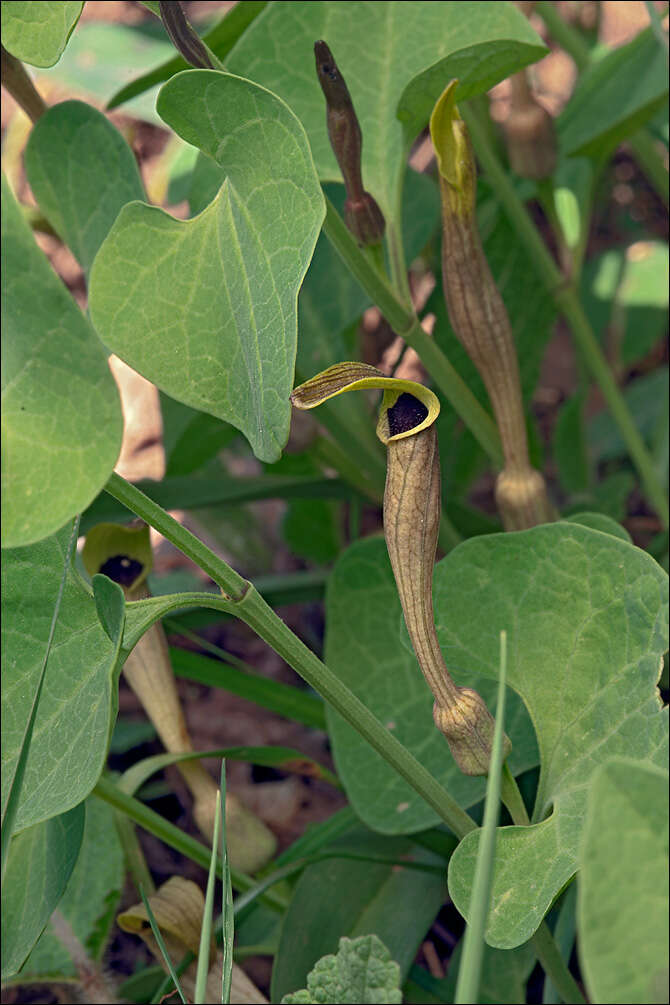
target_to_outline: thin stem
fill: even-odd
[[[105,489],[153,527],[158,530],[180,550],[198,564],[225,592],[226,600],[205,594],[199,596],[198,603],[224,606],[246,623],[278,653],[298,674],[342,715],[357,731],[411,786],[426,801],[457,836],[462,837],[477,825],[430,773],[378,720],[373,714],[340,680],[285,624],[259,594],[254,587],[134,486],[113,473]]]
[[[355,463],[350,456],[336,440],[326,437],[321,437],[313,444],[314,457],[322,464],[335,470],[341,478],[355,488],[373,502],[380,504],[383,498],[383,485],[372,484]],[[324,404],[323,414],[327,414],[327,403]]]
[[[636,427],[627,405],[614,379],[574,288],[566,283],[494,152],[491,148],[479,121],[466,106],[460,111],[466,122],[479,159],[520,238],[526,246],[537,272],[556,305],[571,327],[577,345],[592,376],[595,380],[618,427],[650,501],[656,509],[664,527],[668,526],[669,518],[668,501],[662,486],[658,479],[650,454]]]
[[[194,535],[180,524],[156,503],[129,482],[113,472],[105,486],[105,491],[157,530],[190,558],[220,586],[226,597],[233,601],[238,601],[243,597],[250,584],[222,559],[216,555]]]
[[[514,824],[521,826],[528,826],[530,822],[528,814],[516,780],[510,770],[507,761],[504,762],[501,778],[501,797],[511,816]]]
[[[93,794],[118,811],[124,814],[141,827],[200,866],[207,871],[211,861],[211,850],[190,836],[135,798],[123,792],[105,776],[101,776],[93,790]],[[244,873],[231,869],[231,882],[236,889],[243,892],[256,886],[254,879]],[[282,912],[288,907],[288,900],[278,892],[263,896],[265,904],[274,910]],[[217,860],[217,876],[223,880],[222,863]]]
[[[424,331],[413,310],[401,302],[395,292],[362,252],[332,204],[326,196],[326,216],[323,226],[323,231],[354,277],[380,310],[390,325],[416,352],[438,387],[471,431],[496,466],[501,466],[502,454],[497,429],[492,419],[482,407],[433,339]]]
[[[2,84],[31,120],[34,124],[46,111],[48,107],[36,89],[23,64],[1,46],[1,80]]]
[[[662,157],[659,152],[659,146],[649,131],[650,130],[642,128],[628,139],[628,144],[638,164],[659,197],[667,208],[670,202],[669,193],[669,174]]]
[[[534,9],[544,23],[549,33],[560,46],[574,61],[579,71],[583,70],[588,66],[590,59],[590,51],[588,45],[574,28],[563,19],[558,9],[553,2],[545,2],[545,0],[540,0],[535,5]]]
[[[557,945],[546,922],[542,922],[531,939],[534,948],[547,977],[551,980],[562,1000],[569,1005],[585,1005],[585,999],[562,957]]]
[[[663,27],[660,15],[652,0],[644,0],[645,4],[650,20],[652,30],[660,46],[664,52],[667,62],[669,55],[669,46],[668,37]]]

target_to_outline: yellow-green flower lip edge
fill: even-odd
[[[459,83],[458,79],[453,79],[446,87],[436,102],[431,115],[429,125],[431,139],[435,152],[440,174],[449,184],[457,188],[462,186],[462,177],[461,160],[467,153],[467,145],[455,124],[463,122],[455,103],[455,93]]]
[[[311,409],[334,397],[351,390],[378,389],[384,392],[377,427],[377,435],[384,444],[417,434],[434,423],[440,411],[440,402],[436,395],[426,386],[414,381],[386,376],[375,367],[357,362],[343,362],[332,366],[295,388],[290,397],[294,406],[303,410]],[[387,414],[404,392],[413,395],[427,410],[427,414],[423,420],[412,428],[393,435],[389,434]]]

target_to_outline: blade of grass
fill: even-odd
[[[210,849],[165,819],[135,798],[126,794],[107,777],[101,776],[92,793],[100,799],[126,815],[138,825],[206,870],[210,867]],[[256,886],[253,878],[244,873],[230,869],[231,883],[238,891],[246,891]],[[281,913],[288,907],[287,899],[276,892],[263,894],[264,903],[272,910]],[[223,871],[218,866],[217,873],[223,879]]]
[[[211,855],[201,929],[199,947],[194,998],[195,1005],[205,1005],[207,992],[206,988],[210,961],[210,947],[212,939],[213,907],[213,902],[216,876],[217,852],[221,818],[221,790],[216,793],[216,801]]]
[[[166,478],[161,481],[143,480],[137,484],[147,496],[167,510],[180,509],[195,509],[227,505],[240,505],[244,503],[274,498],[290,499],[315,498],[350,498],[354,493],[353,488],[339,478],[331,478],[320,475],[278,475],[266,474],[261,477],[235,478],[222,476],[209,478],[186,476],[175,476]],[[82,532],[86,532],[94,525],[101,522],[125,522],[133,515],[126,507],[100,494],[82,515]]]
[[[73,519],[71,532],[66,551],[62,573],[39,677],[35,691],[30,712],[22,740],[19,754],[2,817],[0,842],[1,876],[4,881],[5,871],[10,842],[15,822],[39,704],[45,678],[48,661],[55,633],[69,569],[76,544],[79,522],[79,515]]]
[[[175,988],[183,1004],[187,1005],[187,1000],[182,991],[178,978],[167,950],[148,899],[145,894],[143,887],[140,887],[140,895],[144,904],[152,931],[162,955],[164,959]]]
[[[221,927],[223,943],[223,955],[221,1000],[224,1005],[229,1005],[232,979],[234,932],[234,918],[231,877],[227,851],[225,810],[226,782],[225,759],[222,760],[220,786],[222,796],[221,803],[221,818],[222,822],[221,833],[222,847],[221,851],[224,877],[223,882],[223,906]]]
[[[180,649],[170,648],[170,654],[174,672],[180,677],[225,690],[285,717],[311,727],[326,731],[324,704],[321,699],[290,685],[269,679],[248,670],[241,670],[203,655]]]
[[[506,695],[505,691],[507,660],[507,634],[502,630],[500,637],[499,681],[495,731],[488,777],[482,834],[480,840],[469,910],[469,921],[466,930],[454,1001],[458,1005],[477,1002],[480,982],[485,941],[484,937],[490,906],[497,829],[500,807],[505,705]]]
[[[261,766],[271,767],[291,773],[300,774],[313,778],[318,778],[339,789],[342,787],[334,774],[317,762],[293,748],[265,746],[263,747],[243,747],[219,748],[212,750],[177,753],[170,752],[145,758],[131,766],[117,783],[122,790],[130,795],[134,795],[147,780],[155,773],[170,765],[205,758],[220,758],[243,761]]]

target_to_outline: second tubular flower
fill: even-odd
[[[310,409],[341,393],[368,388],[384,391],[377,427],[377,436],[387,447],[387,473],[384,500],[384,529],[388,551],[407,627],[419,664],[434,696],[433,716],[436,726],[444,735],[456,762],[466,775],[487,774],[493,740],[494,720],[479,694],[470,688],[458,687],[451,678],[438,643],[433,612],[432,584],[441,508],[439,455],[435,421],[439,413],[439,401],[432,391],[418,383],[386,376],[374,367],[362,363],[348,362],[333,366],[295,389],[290,398],[297,408]],[[506,754],[512,748],[506,737]]]
[[[458,82],[454,80],[447,87],[435,105],[430,122],[430,131],[437,158],[443,222],[442,264],[444,296],[452,327],[480,372],[488,393],[499,429],[504,457],[504,467],[496,482],[496,500],[506,530],[520,530],[553,520],[554,516],[542,475],[530,466],[518,363],[509,317],[485,256],[476,221],[476,167],[467,129],[455,106],[455,92]]]

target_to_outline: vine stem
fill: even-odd
[[[557,307],[569,324],[578,347],[591,374],[597,383],[617,425],[649,499],[656,509],[665,529],[669,526],[668,501],[654,467],[652,459],[636,427],[630,412],[616,383],[573,286],[566,282],[516,192],[505,171],[491,147],[479,120],[466,106],[460,110],[470,133],[478,158],[518,234],[528,250],[537,272]]]
[[[330,200],[324,195],[326,203],[326,215],[323,226],[324,233],[351,273],[382,313],[394,331],[402,337],[406,343],[414,349],[438,387],[481,445],[496,467],[502,466],[502,452],[498,430],[493,420],[482,407],[434,340],[423,329],[414,311],[405,304],[359,247]]]
[[[113,472],[106,486],[106,491],[169,540],[213,579],[225,594],[228,609],[247,624],[262,638],[362,736],[408,783],[427,802],[454,833],[461,838],[476,827],[475,823],[431,774],[379,721],[367,707],[340,680],[285,624],[252,585],[132,484]]]
[[[561,954],[553,936],[547,924],[543,921],[534,934],[531,941],[546,975],[550,979],[561,998],[568,1005],[585,1005],[585,999]]]

